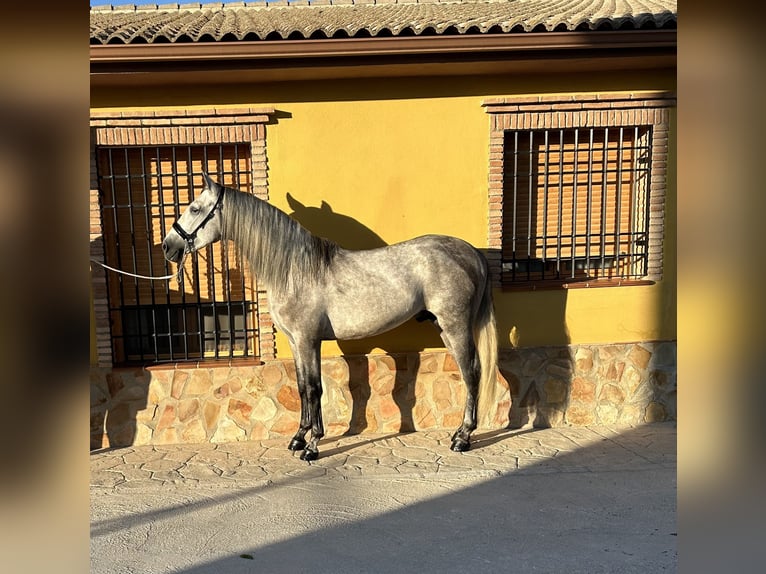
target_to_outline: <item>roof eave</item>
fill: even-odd
[[[341,39],[319,39],[237,42],[90,45],[91,69],[138,66],[144,68],[161,63],[165,69],[174,63],[195,64],[202,68],[221,62],[282,60],[287,59],[302,59],[438,55],[477,54],[492,52],[573,52],[585,50],[613,50],[673,48],[677,46],[676,30],[658,30],[579,32],[555,32],[512,34],[353,38]]]
[[[122,86],[196,85],[202,83],[266,82],[270,81],[498,73],[555,73],[559,71],[583,71],[674,68],[676,64],[677,38],[674,30],[575,32],[556,32],[511,34],[361,38],[169,44],[92,45],[90,49],[91,87]]]

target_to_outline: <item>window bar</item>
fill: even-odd
[[[615,201],[616,205],[614,239],[615,244],[614,249],[614,266],[613,271],[618,277],[623,278],[620,269],[620,257],[621,235],[620,229],[621,219],[622,173],[623,152],[624,140],[624,127],[619,127],[619,134],[617,156],[617,165],[616,184]]]
[[[606,235],[606,212],[608,189],[607,181],[608,171],[607,167],[608,163],[608,136],[609,128],[605,126],[604,135],[602,174],[602,190],[601,207],[600,230],[599,236],[600,238],[600,257],[601,261],[598,275],[601,279],[605,267]]]
[[[163,180],[162,161],[161,149],[158,145],[155,149],[157,168],[157,189],[159,202],[161,207],[161,212],[160,223],[162,236],[166,236],[165,217],[164,188]],[[175,356],[173,345],[173,327],[171,298],[169,285],[166,281],[165,285],[166,305],[165,313],[167,320],[167,330],[169,358],[174,360]],[[178,286],[183,294],[183,275],[181,272],[181,282]],[[174,192],[174,205],[178,195]],[[170,269],[170,263],[166,263],[166,269]],[[156,358],[157,362],[161,359],[159,355]]]
[[[236,266],[240,271],[241,285],[243,297],[242,306],[244,338],[243,351],[243,356],[246,357],[250,355],[249,348],[248,325],[250,323],[247,308],[246,283],[244,270],[240,264],[238,250],[234,249],[234,262]],[[233,146],[234,155],[234,187],[240,190],[242,185],[241,178],[239,152],[240,148],[239,143]],[[231,291],[229,291],[229,301],[231,297]],[[232,342],[232,355],[234,346]],[[231,314],[230,316],[230,324],[231,322]]]
[[[131,239],[131,253],[133,273],[139,273],[136,251],[137,246],[135,236],[135,224],[133,216],[133,193],[131,179],[131,168],[127,146],[124,150],[126,172],[127,198],[127,207],[129,218],[129,227]],[[135,293],[138,334],[138,341],[139,357],[142,362],[144,360],[143,337],[143,328],[140,310],[140,293],[139,282],[137,278],[133,278],[133,284]]]
[[[517,263],[517,252],[516,248],[517,238],[517,219],[515,214],[517,213],[518,187],[518,155],[519,151],[518,147],[519,143],[519,132],[514,130],[514,159],[513,182],[513,207],[512,240],[512,261],[513,263],[511,268],[512,280],[516,280]]]
[[[587,177],[587,194],[586,217],[586,252],[585,256],[586,260],[585,266],[586,276],[590,274],[590,257],[592,237],[592,211],[593,177],[594,132],[594,128],[589,128],[588,160]]]
[[[227,271],[226,278],[226,287],[225,292],[227,307],[229,314],[229,329],[230,343],[229,356],[234,357],[237,328],[234,320],[232,298],[232,277],[231,273],[232,269],[228,243],[222,241],[222,248]],[[239,183],[236,169],[236,165],[232,164],[230,171],[230,184],[232,187],[239,188]],[[231,146],[234,159],[236,163],[237,149],[237,145]],[[243,287],[242,294],[242,301],[244,302],[245,296],[245,292]]]
[[[643,160],[642,145],[642,139],[639,133],[639,126],[634,126],[634,154],[633,165],[635,170],[632,180],[633,182],[631,192],[632,201],[631,206],[629,246],[629,252],[630,256],[629,265],[631,276],[636,277],[640,275],[639,258],[638,231],[642,222],[640,215],[641,187],[644,175],[641,163]]]
[[[527,280],[531,280],[532,238],[532,213],[533,191],[532,165],[533,161],[533,156],[532,152],[533,148],[533,132],[529,131],[529,144],[528,163],[529,167],[528,176],[528,188],[529,192],[528,197],[528,220],[527,243],[527,264],[526,268],[527,274]]]
[[[579,129],[575,128],[574,133],[574,149],[573,172],[573,190],[572,211],[571,234],[571,248],[570,277],[575,278],[576,256],[576,245],[577,239],[576,229],[577,207],[577,195],[579,168]]]
[[[218,304],[216,292],[216,281],[215,256],[213,246],[209,245],[207,250],[208,260],[208,278],[211,289],[213,320],[214,352],[214,357],[219,359],[219,352],[221,341],[221,333],[219,323],[219,317]],[[219,159],[215,171],[218,175],[218,180],[225,186],[225,170],[221,164],[219,155]],[[223,277],[226,271],[224,267],[225,263],[221,261],[221,281],[223,281]],[[219,152],[221,147],[219,143]]]
[[[187,307],[186,294],[186,277],[182,269],[179,269],[180,278],[179,289],[181,300],[181,313],[180,313],[182,329],[183,353],[183,357],[186,361],[190,358],[189,341],[189,331],[186,312]],[[173,202],[172,209],[173,217],[176,221],[180,214],[180,189],[178,185],[178,165],[177,148],[171,147],[171,154],[172,161],[171,166],[171,181],[173,196]],[[176,331],[173,327],[172,318],[173,307],[169,305],[168,310],[169,330],[171,333],[171,341],[173,337],[172,333]],[[171,346],[171,358],[176,359],[177,353],[174,353]],[[189,150],[187,159],[190,164],[191,161],[191,154]],[[161,167],[159,173],[159,179],[162,180]],[[193,263],[192,265],[192,277],[194,272]]]
[[[211,306],[213,321],[213,337],[214,349],[213,356],[218,359],[219,332],[218,334],[218,317],[216,295],[216,289],[215,268],[213,258],[213,247],[210,245],[206,247],[206,254],[207,258],[206,265],[206,269],[207,281],[210,292]],[[217,166],[215,170],[210,170],[209,146],[203,146],[203,152],[205,169],[209,173],[220,173],[220,165]],[[203,339],[207,336],[207,330],[203,322],[201,330],[204,332]],[[202,353],[203,359],[205,355],[205,350],[203,346]],[[199,256],[197,261],[200,262]]]
[[[197,336],[199,345],[200,359],[204,358],[204,316],[202,310],[203,304],[200,298],[201,289],[200,282],[200,259],[198,251],[193,258],[192,269],[193,279],[196,291],[196,305],[194,305],[197,315]],[[194,170],[191,146],[187,146],[190,176],[187,180],[187,184],[189,192],[189,202],[194,201],[195,197],[194,186]],[[205,171],[208,171],[207,158],[207,151],[204,145],[202,149],[203,153],[202,165]],[[186,302],[184,297],[184,313],[186,310]]]
[[[165,287],[167,306],[169,349],[170,359],[175,360],[177,353],[174,349],[174,330],[172,319],[172,312],[171,297],[169,283],[165,281]],[[161,227],[163,238],[166,234],[165,221],[166,207],[164,200],[164,188],[162,182],[162,159],[160,153],[160,149],[158,146],[157,151],[158,175],[158,184],[157,186],[161,209]],[[177,178],[177,164],[176,147],[171,147],[171,180],[173,200],[172,210],[176,218],[175,207],[179,202],[179,192]],[[187,327],[185,309],[185,305],[182,304],[181,320],[183,332],[183,354],[185,359],[189,358],[187,337],[186,339]],[[177,270],[180,278],[179,285],[179,289],[182,299],[182,303],[185,296],[185,280],[182,269]],[[167,261],[165,269],[170,269],[171,264]]]
[[[99,183],[99,187],[101,190],[102,180],[110,178],[112,189],[112,205],[114,202],[114,193],[113,172],[111,156],[111,148],[107,148],[108,153],[107,154],[109,166],[109,173],[107,178],[101,175],[101,161],[96,161],[97,179]],[[113,296],[107,282],[107,287],[106,291],[107,299],[107,308],[109,309],[110,317],[110,334],[113,339],[114,337],[111,317],[112,309],[112,300]],[[107,207],[103,191],[99,193],[99,198],[101,205],[102,212],[106,210]],[[104,260],[106,261],[107,257],[106,250],[107,248],[106,241],[104,241]],[[102,223],[102,232],[103,230],[103,221]],[[115,358],[113,352],[113,361]],[[122,304],[122,299],[119,303]]]
[[[542,247],[542,279],[545,280],[545,273],[547,257],[548,230],[547,225],[548,193],[549,171],[549,130],[544,130],[544,166],[543,171],[544,175],[543,182],[543,219],[542,238],[543,242]]]
[[[179,289],[181,301],[181,311],[180,316],[182,328],[183,353],[183,359],[188,361],[191,357],[190,344],[190,339],[191,333],[187,315],[186,280],[186,276],[181,269],[179,269],[181,281],[179,284]],[[171,147],[172,168],[173,206],[173,216],[176,221],[180,214],[181,199],[180,195],[181,191],[178,180],[179,168],[178,147]],[[189,188],[192,175],[191,170],[192,161],[191,148],[187,145],[186,164],[186,173],[187,189]],[[190,281],[193,281],[194,271],[194,257],[192,257],[191,271],[192,275]],[[168,312],[170,317],[171,310],[170,307]]]
[[[186,319],[186,278],[179,262],[178,274],[179,276],[178,287],[181,297],[181,342],[182,350],[175,349],[173,340],[178,329],[173,324],[173,313],[175,308],[177,313],[177,307],[172,304],[170,293],[170,285],[166,283],[165,291],[167,295],[167,306],[169,350],[171,360],[177,359],[180,352],[185,360],[189,358],[188,325]],[[178,163],[177,148],[173,145],[170,149],[171,166],[170,179],[173,196],[173,204],[169,207],[172,211],[174,219],[178,219],[178,211],[175,206],[180,206],[181,193],[178,187]],[[162,158],[160,154],[161,149],[157,147],[157,177],[162,216],[160,220],[162,225],[162,236],[166,236],[165,219],[168,207],[165,203],[165,190],[162,180]],[[166,269],[170,268],[171,263],[166,263]]]
[[[238,267],[241,271],[242,278],[245,285],[249,285],[252,300],[248,305],[246,297],[245,310],[245,321],[244,325],[246,337],[245,350],[247,356],[257,356],[261,354],[259,342],[260,333],[258,333],[260,312],[259,301],[257,293],[259,289],[258,278],[253,276],[252,272],[247,276],[246,264],[238,250],[234,250]],[[245,179],[249,182],[250,193],[254,193],[253,161],[252,160],[252,147],[248,144],[245,148],[247,155]]]
[[[228,329],[229,333],[229,358],[234,357],[234,331],[234,319],[232,311],[231,296],[231,277],[229,263],[228,247],[225,241],[221,241],[222,251],[222,270],[224,273],[225,280],[223,292],[224,292],[229,325]],[[219,143],[219,164],[223,168],[224,162],[223,145]],[[230,174],[234,179],[234,173],[232,172]],[[225,178],[221,180],[226,184]]]
[[[149,267],[150,271],[149,275],[153,275],[154,269],[152,254],[153,248],[150,232],[152,228],[151,219],[151,202],[147,190],[146,177],[147,179],[146,168],[145,147],[140,147],[141,178],[144,202],[144,215],[146,223],[146,238]],[[158,329],[156,319],[156,304],[155,289],[152,287],[150,290],[151,304],[152,340],[155,358],[159,356],[158,339]]]
[[[644,204],[643,214],[644,218],[643,229],[645,229],[644,238],[644,243],[642,251],[642,275],[648,274],[649,232],[651,181],[652,163],[653,131],[651,127],[647,127],[645,132],[646,142],[645,150],[646,158],[646,165],[644,169],[645,175],[644,179],[645,183],[645,188],[642,197]]]
[[[122,263],[118,216],[117,214],[118,206],[116,184],[116,178],[114,170],[113,149],[107,147],[107,153],[109,168],[109,174],[108,178],[111,186],[111,203],[112,217],[114,225],[116,263],[116,267],[122,269]],[[122,310],[125,300],[125,293],[124,276],[121,274],[116,274],[116,279],[119,291],[119,306],[109,310],[118,312],[124,317]],[[123,352],[127,357],[127,350],[125,340],[125,334],[126,332],[124,319],[123,318],[122,325]]]
[[[564,129],[559,129],[559,174],[558,197],[557,229],[556,254],[556,279],[561,278],[561,248],[562,234],[563,212],[563,187],[564,165]]]
[[[219,352],[224,334],[221,330],[219,322],[219,302],[217,301],[216,282],[215,254],[212,244],[207,251],[208,255],[208,271],[213,303],[213,328],[215,345],[214,354],[214,358],[219,358]],[[217,166],[215,172],[218,176],[218,180],[222,185],[226,185],[226,172],[222,162],[222,144],[218,143],[218,155]],[[222,291],[225,292],[224,279],[227,274],[226,263],[224,259],[220,263],[220,276]],[[222,260],[225,256],[224,247],[222,243]]]
[[[235,357],[235,345],[237,330],[234,319],[232,299],[232,283],[229,247],[227,242],[222,241],[223,258],[226,265],[226,287],[225,292],[227,308],[229,315],[229,357]],[[233,155],[233,163],[230,171],[231,181],[230,185],[235,188],[239,189],[238,168],[237,164],[238,150],[238,144],[231,145]],[[244,313],[244,307],[245,291],[243,285],[242,294],[243,315]]]

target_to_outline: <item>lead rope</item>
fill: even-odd
[[[135,274],[112,267],[92,258],[89,260],[94,263],[95,263],[108,270],[132,277],[141,279],[154,280],[167,280],[175,278],[180,283],[184,265],[187,254],[185,251],[181,262],[179,263],[177,272],[166,276],[148,276]]]

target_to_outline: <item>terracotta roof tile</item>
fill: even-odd
[[[631,29],[676,28],[678,0],[272,0],[267,2],[226,4],[165,4],[145,6],[123,5],[93,7],[90,13],[90,44],[242,41],[369,36],[395,36],[580,31]]]

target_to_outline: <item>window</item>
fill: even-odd
[[[180,281],[147,281],[113,273],[107,276],[108,295],[114,356],[117,363],[220,358],[249,357],[257,353],[257,297],[254,281],[231,246],[225,242],[216,242],[186,259]],[[251,175],[249,145],[103,147],[98,149],[98,171],[106,264],[140,275],[164,275],[172,273],[174,267],[165,261],[161,248],[161,241],[179,215],[203,187],[202,171],[208,171],[225,184],[245,190],[251,187]]]
[[[265,124],[273,120],[275,109],[215,107],[211,109],[91,111],[90,251],[92,259],[138,275],[168,275],[178,268],[164,260],[160,241],[203,185],[203,169],[224,183],[268,200]],[[230,243],[218,242],[186,258],[181,281],[149,281],[111,273],[96,265],[91,266],[97,360],[99,366],[170,363],[189,360],[202,361],[274,358],[274,332],[266,297]]]
[[[522,289],[624,285],[655,281],[661,276],[663,223],[667,145],[667,97],[601,94],[548,98],[510,98],[484,103],[493,115],[490,156],[490,259],[496,277],[503,287]]]
[[[646,275],[648,238],[649,159],[651,127],[636,127],[509,131],[505,135],[504,233],[502,251],[502,270],[505,282],[580,281],[594,279],[640,279]]]

